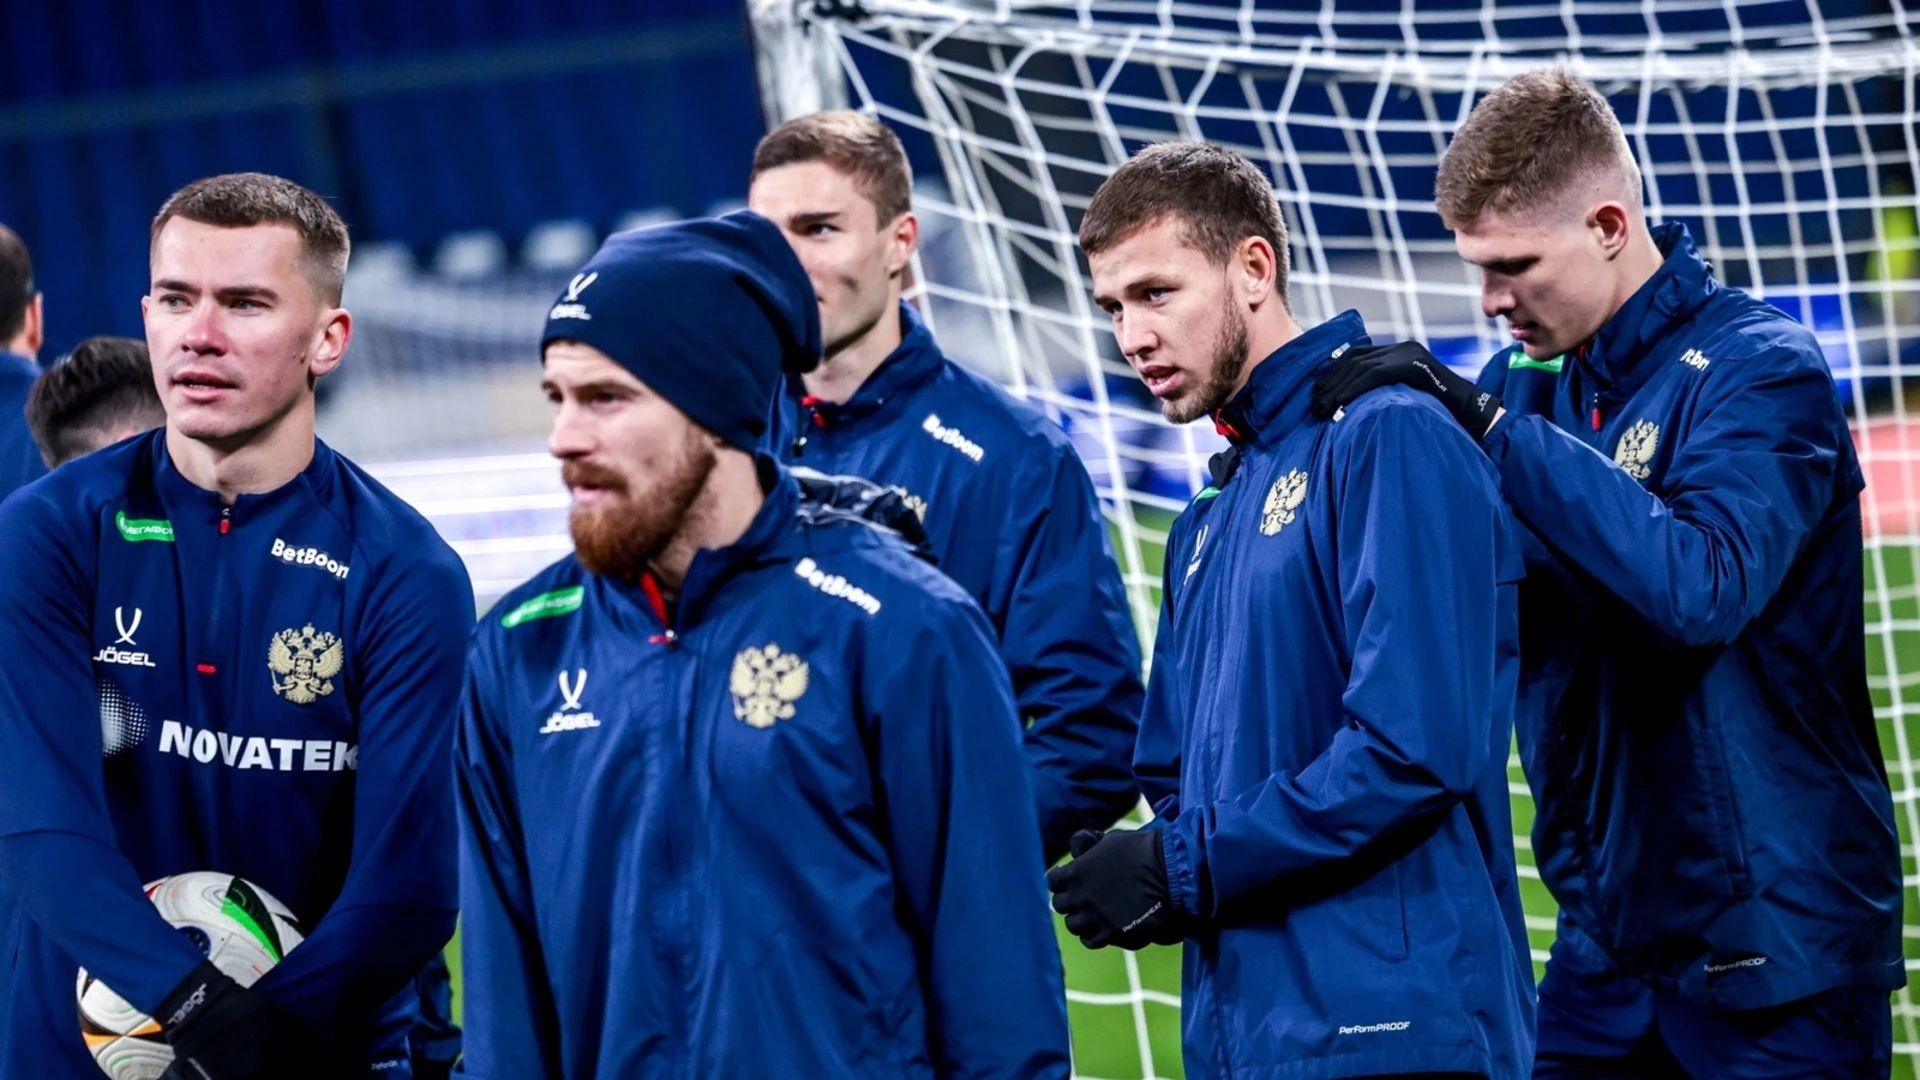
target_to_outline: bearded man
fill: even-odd
[[[773,223],[746,212],[612,236],[552,308],[543,336],[544,390],[555,408],[550,447],[572,492],[575,551],[505,598],[474,635],[458,746],[467,1076],[495,1080],[757,1076],[1066,1077],[1068,1056],[1061,968],[1035,866],[1042,857],[1010,682],[991,625],[972,600],[909,546],[918,522],[897,495],[862,481],[795,475],[755,451],[782,371],[807,371],[822,355],[819,307],[805,270]]]
[[[1188,1077],[1517,1077],[1531,1068],[1533,987],[1518,901],[1505,771],[1517,671],[1518,548],[1489,464],[1433,399],[1401,387],[1367,396],[1334,422],[1307,413],[1314,376],[1371,342],[1356,312],[1302,329],[1288,308],[1286,230],[1265,174],[1240,154],[1204,143],[1149,146],[1119,168],[1093,196],[1080,228],[1098,305],[1111,316],[1118,345],[1174,423],[1211,415],[1233,445],[1212,462],[1212,480],[1175,522],[1167,543],[1162,607],[1134,773],[1157,815],[1151,828],[1074,837],[1075,861],[1049,874],[1066,927],[1092,947],[1184,941],[1183,1047]]]

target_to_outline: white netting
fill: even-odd
[[[1105,316],[1093,309],[1074,234],[1089,195],[1113,167],[1148,141],[1202,138],[1241,150],[1270,171],[1293,237],[1291,298],[1304,324],[1356,307],[1378,338],[1420,338],[1453,365],[1475,370],[1507,337],[1480,313],[1476,273],[1459,261],[1431,206],[1432,177],[1448,138],[1479,96],[1519,70],[1564,61],[1609,95],[1645,172],[1650,215],[1687,223],[1721,278],[1770,300],[1816,330],[1849,403],[1870,477],[1869,624],[1872,682],[1897,798],[1910,893],[1919,820],[1911,737],[1920,727],[1920,605],[1914,586],[1915,489],[1907,375],[1920,360],[1920,245],[1915,241],[1916,79],[1920,64],[1911,18],[1896,6],[1789,3],[1327,3],[1288,12],[1246,4],[1119,2],[965,4],[876,0],[859,5],[794,6],[783,32],[838,63],[844,85],[805,87],[807,104],[839,100],[879,115],[901,132],[923,176],[916,202],[927,238],[915,269],[919,301],[948,351],[1042,405],[1073,433],[1102,490],[1143,638],[1152,631],[1165,526],[1200,480],[1212,433],[1165,426],[1115,350]],[[1091,954],[1067,945],[1077,1067],[1083,1076],[1177,1076],[1177,970],[1166,954]],[[1552,907],[1520,836],[1535,959],[1551,941]],[[1904,991],[1897,999],[1896,1039],[1905,1070],[1920,1050],[1920,1013]],[[1511,773],[1520,829],[1532,819],[1516,764]],[[771,112],[783,113],[779,86],[769,85]]]

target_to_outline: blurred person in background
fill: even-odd
[[[36,358],[43,342],[44,326],[43,296],[36,290],[30,253],[18,235],[5,225],[0,225],[0,500],[48,471],[25,422],[24,412],[30,388],[40,373]]]
[[[40,375],[31,388],[25,411],[27,423],[44,462],[50,469],[165,423],[165,410],[155,388],[146,342],[136,339],[97,335],[84,341]]]

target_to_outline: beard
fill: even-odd
[[[1209,367],[1201,386],[1183,399],[1167,399],[1162,402],[1163,416],[1174,425],[1185,424],[1215,412],[1230,402],[1238,387],[1249,359],[1249,338],[1245,319],[1230,296],[1226,303]]]
[[[693,427],[675,459],[644,489],[636,492],[626,477],[606,467],[581,460],[565,462],[562,477],[570,487],[584,483],[605,489],[614,496],[599,507],[574,506],[568,518],[578,560],[589,572],[637,579],[684,529],[716,465],[716,452],[703,431]]]

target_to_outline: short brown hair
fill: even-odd
[[[151,226],[150,243],[156,243],[165,225],[176,217],[218,227],[241,228],[269,224],[288,225],[298,233],[317,294],[329,305],[340,304],[350,249],[348,230],[342,219],[321,196],[291,181],[262,173],[233,173],[198,180],[176,191],[162,206]]]
[[[1615,113],[1597,89],[1565,68],[1550,68],[1517,74],[1480,101],[1455,135],[1440,164],[1435,185],[1436,208],[1449,230],[1469,226],[1484,213],[1528,213],[1547,207],[1567,193],[1578,179],[1603,170],[1617,170],[1632,199],[1639,198],[1640,176]]]
[[[911,168],[898,135],[875,117],[850,110],[828,110],[788,120],[764,137],[756,147],[750,180],[779,167],[819,161],[852,178],[859,191],[875,206],[880,224],[885,225],[911,209]]]
[[[1091,257],[1171,215],[1182,222],[1184,242],[1202,252],[1213,265],[1224,267],[1246,237],[1261,236],[1274,250],[1277,262],[1276,291],[1285,304],[1289,263],[1286,227],[1267,176],[1243,154],[1205,142],[1171,142],[1148,145],[1114,171],[1095,191],[1078,230],[1080,247]]]

